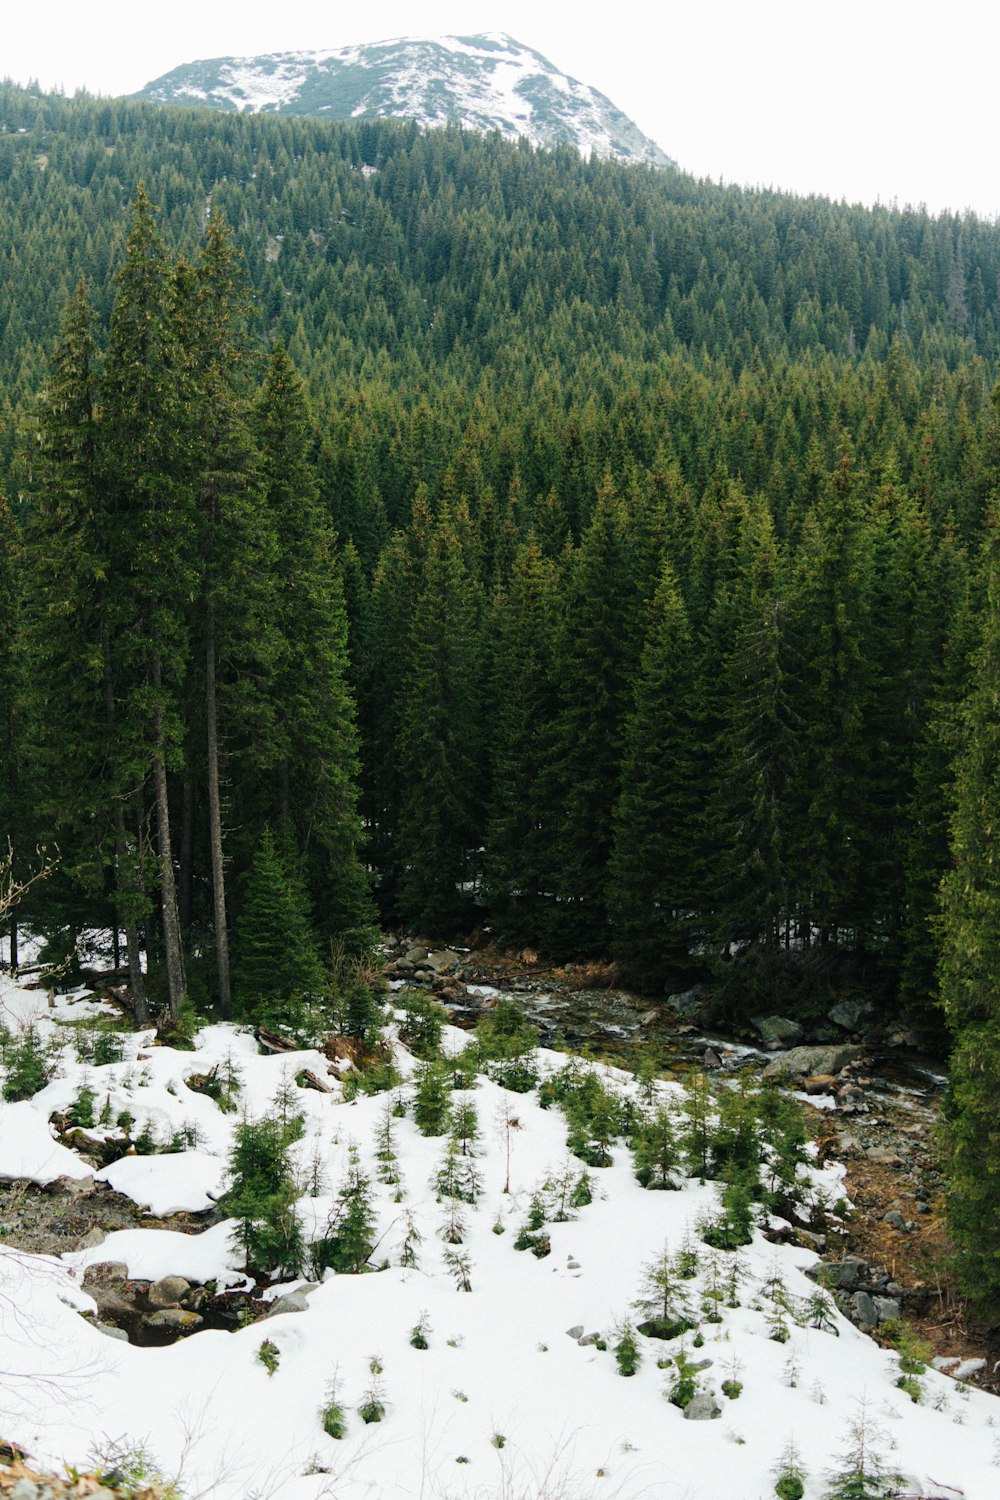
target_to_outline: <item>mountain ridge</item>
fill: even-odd
[[[497,130],[509,140],[524,136],[540,148],[571,144],[583,154],[665,168],[675,163],[604,94],[560,71],[542,55],[500,31],[474,35],[431,38],[399,38],[339,48],[205,59],[183,64],[146,84],[134,97],[152,102],[251,113],[263,112],[335,119],[414,118],[428,129],[453,124],[482,132]]]

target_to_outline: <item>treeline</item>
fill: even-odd
[[[143,177],[171,243],[194,254],[210,202],[234,228],[269,337],[282,339],[313,390],[328,389],[335,404],[358,385],[466,408],[479,383],[519,403],[547,398],[551,371],[559,370],[561,391],[582,405],[608,383],[632,385],[645,398],[666,355],[719,362],[736,375],[757,361],[830,355],[849,361],[886,358],[894,336],[921,368],[959,369],[977,354],[993,367],[998,349],[1000,231],[974,218],[836,205],[822,199],[717,187],[680,173],[583,161],[570,149],[544,153],[456,130],[429,133],[399,122],[344,123],[167,109],[129,101],[45,96],[6,85],[0,87],[0,386],[11,409],[40,386],[58,327],[58,313],[82,273],[94,279],[97,310],[106,324],[131,201]]]
[[[989,407],[975,370],[921,372],[896,340],[884,364],[717,371],[666,361],[656,400],[609,389],[603,403],[478,406],[460,433],[428,404],[354,399],[330,423],[314,420],[283,345],[265,358],[248,337],[248,301],[226,228],[213,216],[195,262],[169,257],[140,192],[102,352],[85,288],[74,294],[34,423],[15,551],[23,618],[11,631],[14,717],[8,803],[19,849],[58,839],[63,875],[36,899],[97,923],[118,915],[138,991],[141,949],[153,946],[176,1010],[190,954],[213,957],[205,996],[231,1008],[230,948],[256,850],[272,834],[326,941],[363,948],[370,884],[384,920],[449,936],[488,921],[505,941],[533,944],[552,957],[615,956],[627,976],[659,994],[707,977],[733,1014],[769,1003],[817,1009],[847,984],[908,1007],[919,1025],[935,1029],[936,892],[948,863],[948,786],[978,607],[978,555],[996,448]]]

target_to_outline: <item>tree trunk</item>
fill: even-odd
[[[149,1016],[140,956],[138,929],[134,906],[142,887],[141,866],[141,847],[137,848],[136,859],[130,876],[125,873],[129,867],[124,811],[121,801],[116,796],[114,804],[115,879],[116,897],[124,897],[125,913],[119,913],[116,899],[115,912],[116,929],[115,933],[116,967],[118,940],[117,923],[120,916],[124,916],[130,989],[134,1019],[138,1026],[146,1025]],[[103,686],[106,719],[110,738],[113,733],[115,712],[109,636],[105,625],[102,630]]]
[[[153,763],[164,952],[167,972],[169,1013],[176,1020],[184,997],[185,985],[182,944],[171,839],[167,773],[163,736],[163,707],[158,701],[154,714],[155,744]],[[153,686],[158,696],[162,687],[162,669],[159,653],[154,653],[152,664]]]
[[[232,1007],[226,902],[220,790],[216,669],[216,624],[214,604],[209,602],[207,609],[206,634],[206,701],[207,757],[211,857],[212,866],[214,919],[219,1002],[222,1017],[227,1020],[231,1017]]]
[[[179,909],[182,932],[188,930],[191,923],[193,908],[193,896],[194,818],[195,802],[193,777],[189,768],[185,774],[182,784],[181,828],[179,858]]]
[[[12,912],[10,919],[9,933],[10,951],[10,969],[12,973],[16,973],[18,966],[18,926],[16,913]]]

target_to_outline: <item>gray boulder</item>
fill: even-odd
[[[177,1307],[171,1307],[162,1309],[149,1315],[143,1319],[145,1326],[156,1329],[169,1329],[179,1333],[192,1331],[202,1325],[203,1319],[199,1314]]]
[[[765,1044],[772,1043],[792,1047],[801,1041],[805,1033],[803,1028],[798,1022],[775,1015],[771,1016],[752,1018],[751,1024]]]
[[[116,1340],[128,1342],[128,1334],[122,1329],[112,1325],[98,1321],[95,1321],[92,1326],[100,1333],[105,1336]]]
[[[846,1256],[838,1261],[825,1263],[822,1268],[822,1279],[833,1288],[850,1292],[857,1290],[862,1282],[867,1282],[870,1278],[870,1263],[860,1257]]]
[[[796,1047],[771,1060],[763,1070],[763,1077],[768,1078],[786,1077],[797,1079],[812,1075],[836,1075],[848,1064],[860,1055],[862,1049],[850,1044],[839,1044],[830,1046],[804,1046]]]
[[[862,1000],[843,1000],[833,1007],[828,1013],[828,1019],[838,1027],[849,1032],[855,1031],[874,1014],[874,1007],[870,1002]]]
[[[858,1324],[870,1327],[875,1327],[879,1321],[877,1309],[871,1296],[866,1291],[859,1291],[854,1293],[851,1299]]]
[[[580,1339],[584,1334],[584,1325],[573,1325],[570,1329],[566,1330],[567,1336],[575,1340]]]
[[[182,1277],[170,1275],[151,1284],[147,1293],[147,1300],[152,1307],[164,1309],[177,1305],[191,1290],[190,1283]]]
[[[719,1418],[722,1412],[722,1407],[715,1397],[708,1393],[697,1393],[683,1409],[683,1415],[686,1420],[713,1420]]]
[[[705,986],[697,985],[688,990],[668,995],[666,1001],[676,1013],[688,1020],[702,1019],[710,1009],[711,1001]]]
[[[901,1315],[900,1301],[892,1297],[882,1296],[874,1296],[872,1299],[879,1323],[883,1323],[898,1319]]]
[[[286,1314],[303,1312],[309,1309],[306,1295],[301,1290],[283,1295],[274,1300],[266,1316],[271,1317]]]

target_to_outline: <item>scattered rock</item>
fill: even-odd
[[[581,1346],[589,1346],[598,1343],[601,1337],[599,1333],[593,1332],[577,1338],[577,1343]]]
[[[765,1044],[776,1043],[782,1046],[794,1046],[801,1041],[805,1033],[803,1028],[798,1022],[779,1016],[773,1016],[751,1018],[751,1024]]]
[[[806,1046],[796,1047],[769,1062],[763,1070],[764,1078],[787,1076],[795,1079],[818,1075],[836,1075],[849,1063],[861,1055],[861,1049],[855,1045],[840,1044],[829,1046]]]
[[[45,1187],[45,1192],[54,1195],[63,1195],[75,1198],[88,1196],[96,1190],[96,1182],[93,1176],[78,1178],[67,1176],[61,1176],[48,1183]],[[93,1142],[89,1141],[86,1143],[92,1146]]]
[[[122,1329],[96,1320],[92,1325],[97,1331],[105,1336],[116,1340],[128,1342],[128,1334]]]
[[[901,1315],[901,1308],[900,1303],[896,1298],[876,1295],[872,1299],[877,1315],[878,1320],[880,1324],[898,1319]]]
[[[850,1292],[856,1291],[861,1283],[869,1280],[871,1267],[867,1260],[856,1256],[846,1256],[838,1261],[825,1263],[822,1269],[822,1278],[833,1288]]]
[[[153,1313],[142,1319],[145,1326],[156,1329],[167,1329],[179,1332],[189,1332],[202,1325],[203,1319],[199,1314],[177,1307],[167,1307]]]
[[[696,985],[687,991],[671,994],[666,997],[668,1004],[680,1015],[688,1019],[700,1018],[710,1003],[710,998],[704,985]]]
[[[123,1262],[107,1261],[100,1261],[92,1264],[85,1269],[83,1280],[83,1285],[86,1290],[94,1284],[115,1281],[127,1281],[129,1273],[127,1264]]]
[[[578,1341],[584,1334],[584,1325],[575,1325],[566,1331],[568,1337]]]
[[[813,1074],[805,1078],[803,1082],[803,1089],[807,1094],[815,1095],[832,1093],[836,1085],[836,1081],[832,1074]]]
[[[151,1284],[147,1292],[147,1300],[152,1307],[164,1309],[176,1306],[191,1290],[190,1282],[180,1276],[167,1276]]]
[[[901,1231],[907,1229],[906,1221],[903,1216],[898,1210],[891,1209],[883,1215],[883,1221],[891,1226]]]
[[[107,1237],[105,1230],[95,1226],[84,1235],[78,1242],[78,1249],[81,1250],[97,1247],[103,1243]]]
[[[721,1416],[722,1407],[714,1396],[708,1393],[697,1393],[683,1409],[683,1415],[686,1420],[714,1420]]]
[[[278,1297],[271,1305],[266,1316],[271,1317],[284,1314],[304,1312],[309,1308],[306,1294],[301,1291],[295,1291]]]
[[[869,1294],[864,1291],[858,1291],[853,1294],[851,1300],[857,1321],[860,1325],[874,1328],[878,1323],[879,1319],[875,1303]]]
[[[460,956],[452,950],[446,949],[429,954],[426,965],[437,973],[443,973],[460,963]]]
[[[861,1000],[844,1000],[835,1005],[828,1013],[829,1019],[838,1027],[848,1032],[855,1032],[863,1022],[868,1020],[874,1014],[874,1008],[870,1002]]]
[[[897,1166],[901,1164],[900,1158],[895,1149],[889,1146],[873,1146],[867,1148],[865,1153],[870,1161],[889,1166]]]
[[[702,1058],[702,1063],[703,1067],[709,1070],[717,1070],[723,1066],[722,1058],[718,1051],[713,1047],[707,1047]]]

